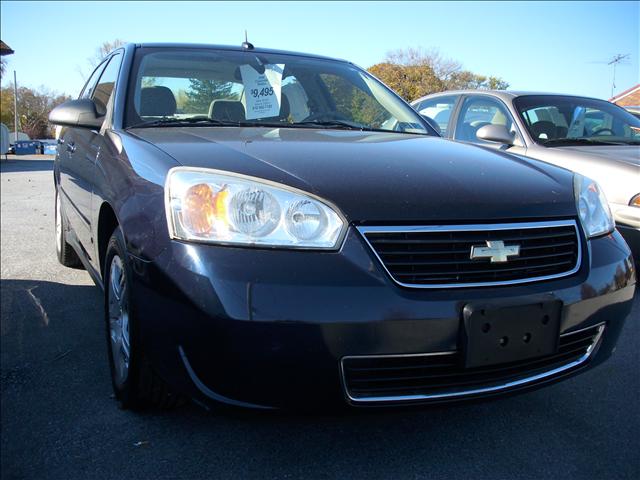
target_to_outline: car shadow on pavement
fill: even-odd
[[[91,285],[72,285],[48,281],[7,279],[3,278],[0,282],[0,317],[2,376],[2,391],[4,396],[6,388],[11,386],[14,380],[21,384],[20,372],[41,373],[40,369],[67,356],[72,352],[78,351],[81,344],[96,335],[101,324],[98,320],[100,314],[101,296],[98,289]],[[39,389],[38,383],[31,386]]]
[[[121,478],[121,469],[140,472],[138,478],[158,478],[158,465],[162,465],[163,478],[607,478],[612,472],[611,455],[624,460],[616,463],[615,472],[628,479],[637,469],[637,421],[617,414],[622,388],[613,379],[621,370],[613,361],[583,375],[532,393],[473,403],[415,408],[404,410],[369,409],[334,412],[270,412],[225,408],[206,410],[192,403],[171,411],[132,412],[118,409],[111,390],[100,289],[90,284],[74,285],[46,281],[1,279],[1,317],[2,473],[15,478],[83,478],[82,466],[91,465],[103,473],[103,478]],[[593,445],[607,445],[615,439],[603,462],[590,453]],[[632,379],[622,389],[632,395],[638,390]],[[131,464],[119,465],[122,458]]]

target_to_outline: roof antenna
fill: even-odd
[[[245,41],[241,44],[242,48],[249,50],[253,50],[254,49],[254,45],[248,42],[247,35],[247,31],[245,28]]]

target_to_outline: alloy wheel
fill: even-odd
[[[111,260],[108,293],[109,329],[111,348],[111,352],[114,369],[114,379],[117,386],[122,386],[127,379],[129,374],[130,354],[129,316],[128,305],[128,287],[123,262],[119,255],[115,255]]]

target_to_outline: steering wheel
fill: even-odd
[[[602,128],[597,129],[593,131],[592,131],[590,136],[595,136],[601,133],[601,132],[608,131],[610,136],[615,136],[615,132],[610,128],[604,127]]]

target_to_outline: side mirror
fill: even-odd
[[[442,133],[440,127],[436,121],[430,117],[426,115],[420,114],[420,115],[437,133],[441,135]]]
[[[74,127],[94,129],[100,129],[104,120],[104,116],[100,117],[98,116],[94,102],[89,99],[78,99],[68,101],[54,108],[49,115],[49,120],[52,124],[70,127]]]
[[[481,140],[508,145],[514,145],[514,134],[508,131],[506,127],[502,125],[488,124],[477,130],[476,137]]]

